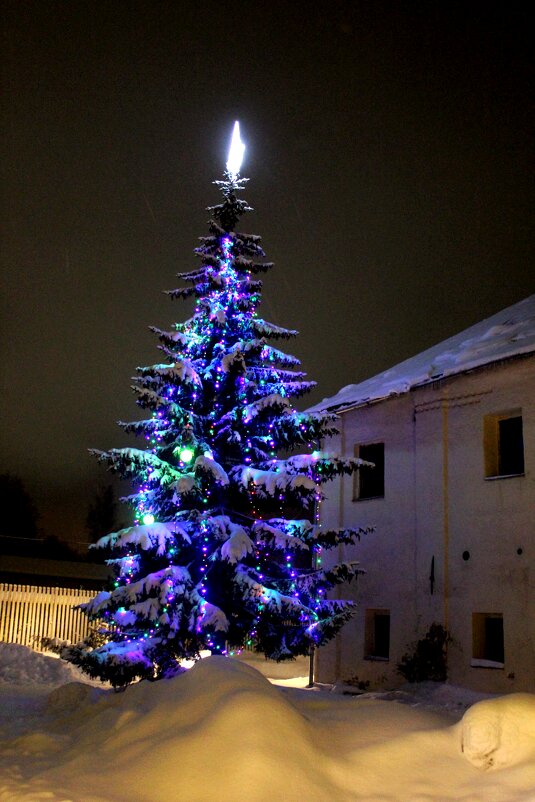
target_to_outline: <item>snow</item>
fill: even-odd
[[[308,412],[339,409],[355,406],[406,393],[413,388],[442,378],[478,368],[502,360],[535,352],[535,298],[534,294],[421,353],[361,383],[346,386],[335,395],[310,408]]]
[[[291,404],[288,398],[284,397],[279,393],[274,393],[263,397],[253,403],[243,407],[243,419],[244,423],[249,423],[262,411],[266,409],[274,411],[278,414],[283,414],[292,410]]]
[[[316,487],[316,483],[313,479],[303,475],[285,471],[276,466],[284,464],[279,461],[273,470],[265,470],[257,469],[247,466],[240,466],[234,470],[233,474],[235,480],[239,481],[247,489],[251,480],[256,487],[258,493],[264,498],[265,494],[272,496],[282,491],[294,490],[299,487],[303,488],[307,491],[313,491]]]
[[[273,550],[284,550],[289,549],[310,551],[309,545],[304,542],[302,538],[292,536],[280,528],[272,526],[267,521],[258,521],[253,524],[252,530],[259,539],[259,542],[269,542],[270,546]]]
[[[231,564],[235,564],[253,551],[254,545],[244,529],[238,525],[230,523],[229,527],[232,533],[221,548],[221,556]]]
[[[176,677],[154,683],[140,682],[119,695],[95,682],[82,682],[75,669],[52,657],[36,654],[26,647],[0,643],[0,802],[160,802],[186,799],[190,802],[286,802],[290,800],[313,802],[532,802],[535,798],[535,695],[523,694],[486,698],[453,686],[429,683],[380,694],[344,695],[325,687],[309,690],[288,686],[304,682],[290,679],[292,664],[268,664],[257,655],[252,661],[262,672],[241,658],[208,657]],[[278,677],[278,687],[263,676],[273,668]],[[297,672],[306,673],[306,661],[298,661]]]
[[[157,555],[163,555],[173,535],[179,534],[188,543],[192,542],[186,530],[177,523],[156,522],[151,524],[139,524],[135,526],[124,528],[101,538],[95,545],[100,548],[111,547],[117,549],[131,544],[137,545],[144,550],[148,550],[157,545]]]
[[[54,686],[64,684],[80,678],[78,671],[71,665],[63,661],[35,652],[28,647],[0,642],[0,685],[39,685]]]
[[[195,471],[199,470],[201,472],[211,475],[214,481],[220,485],[224,486],[229,484],[229,478],[222,466],[209,456],[205,455],[197,457],[193,466]]]
[[[518,693],[511,696],[489,701],[482,701],[472,707],[463,717],[461,724],[461,748],[464,755],[473,765],[486,769],[498,769],[519,764],[525,761],[535,761],[535,695]]]
[[[199,386],[202,385],[201,379],[189,361],[185,360],[179,360],[172,364],[163,363],[144,368],[138,368],[139,373],[153,375]]]
[[[181,475],[179,480],[175,482],[172,486],[176,493],[183,495],[187,495],[188,493],[192,492],[195,486],[195,477],[192,473]]]
[[[229,622],[223,611],[218,607],[207,602],[203,602],[202,607],[202,615],[200,623],[201,624],[206,627],[213,627],[215,631],[227,632],[229,628]]]
[[[222,371],[225,373],[229,373],[234,365],[245,365],[243,353],[240,349],[241,343],[238,343],[234,350],[225,355],[222,359],[221,363]]]

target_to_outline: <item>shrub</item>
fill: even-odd
[[[419,682],[429,680],[440,682],[447,680],[447,647],[451,640],[449,633],[441,624],[433,623],[424,637],[412,646],[412,653],[405,653],[397,667],[398,672],[409,682]]]

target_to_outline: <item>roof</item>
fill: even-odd
[[[347,385],[335,395],[323,400],[307,411],[340,411],[345,408],[361,405],[406,393],[416,387],[447,377],[459,374],[503,360],[535,352],[535,298],[534,294],[409,359],[381,373],[358,384]]]
[[[107,584],[114,573],[108,565],[87,562],[37,558],[3,554],[0,557],[0,582],[23,584],[72,588],[101,589]]]

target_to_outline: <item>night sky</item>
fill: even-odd
[[[233,122],[238,118],[247,150],[242,174],[252,179],[245,196],[255,208],[242,227],[262,236],[266,254],[277,266],[265,278],[262,316],[301,332],[290,348],[319,386],[309,398],[311,403],[389,367],[534,292],[533,261],[533,26],[519,3],[393,2],[299,2],[11,2],[3,5],[1,50],[2,84],[2,469],[21,476],[42,514],[41,523],[47,533],[82,541],[88,501],[107,476],[86,450],[135,444],[114,423],[141,417],[129,385],[136,366],[162,361],[149,325],[164,327],[189,315],[187,304],[171,301],[160,291],[180,285],[174,274],[197,266],[192,250],[206,230],[206,206],[219,200],[211,181],[222,176]]]

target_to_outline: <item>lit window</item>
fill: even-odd
[[[390,611],[383,609],[366,609],[365,630],[365,657],[371,659],[388,660],[390,651]]]
[[[472,613],[472,622],[473,648],[472,666],[495,668],[502,668],[504,664],[504,640],[503,617],[502,613]]]
[[[360,445],[355,446],[355,456],[363,460],[374,464],[374,468],[364,467],[354,473],[353,488],[353,500],[359,500],[384,497],[384,471],[385,467],[384,448],[384,443],[372,443],[374,444]]]
[[[516,476],[524,474],[524,453],[522,415],[519,410],[512,412],[485,416],[484,425],[485,476],[488,478],[497,477]]]

